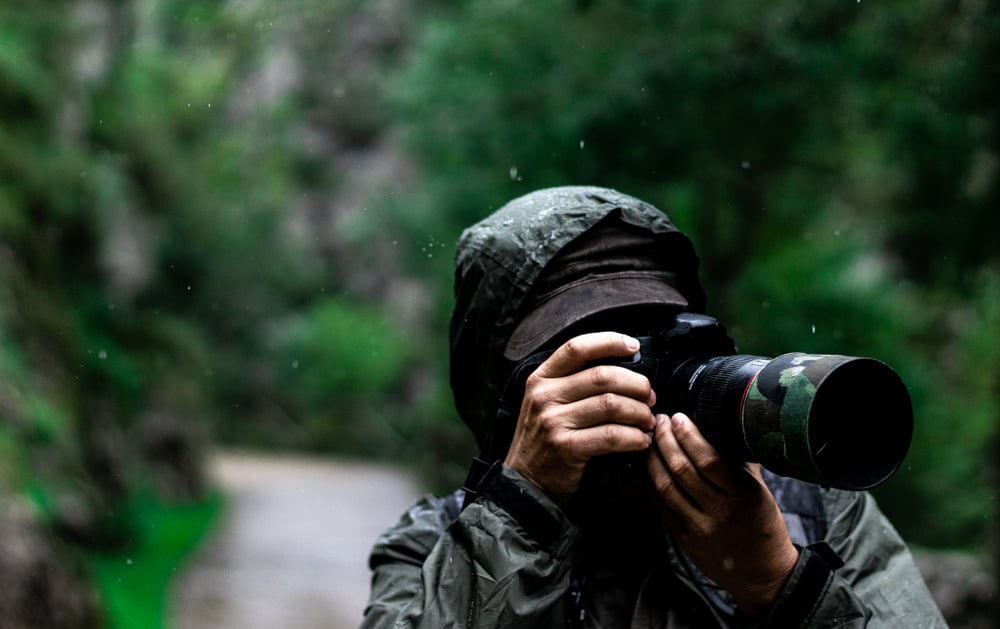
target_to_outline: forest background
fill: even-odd
[[[475,445],[452,408],[446,365],[454,243],[463,228],[519,194],[550,185],[586,183],[615,187],[659,206],[696,242],[712,314],[722,319],[744,353],[771,355],[794,350],[874,356],[894,366],[910,387],[917,425],[911,452],[899,473],[875,494],[906,539],[917,546],[965,550],[995,566],[1000,346],[1000,3],[994,0],[764,1],[478,1],[326,0],[198,2],[191,0],[11,0],[0,5],[0,541],[28,537],[38,545],[34,557],[66,583],[100,581],[100,558],[142,545],[151,519],[214,500],[204,477],[204,453],[212,444],[236,444],[412,462],[430,488],[452,488],[462,477]],[[102,613],[77,600],[62,626],[83,626]],[[5,575],[25,568],[0,559]]]

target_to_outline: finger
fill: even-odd
[[[690,522],[700,516],[702,511],[700,506],[689,493],[684,490],[671,474],[659,448],[655,446],[650,448],[647,458],[647,467],[653,487],[659,498],[656,502],[661,508],[662,514],[667,519],[668,523],[677,523]]]
[[[608,423],[573,431],[567,434],[567,447],[582,460],[589,460],[597,456],[608,454],[641,451],[648,448],[653,440],[651,435],[637,428],[613,423]]]
[[[586,428],[593,427],[603,424],[619,424],[640,429],[642,431],[652,431],[655,426],[655,419],[651,410],[647,403],[633,398],[613,393],[606,392],[563,405],[561,411],[568,419],[568,425],[574,428]]]
[[[651,408],[656,399],[647,377],[622,367],[607,365],[600,365],[568,376],[555,378],[542,378],[534,374],[527,380],[522,406],[527,408],[522,414],[532,415],[544,411],[561,425],[573,428],[587,427],[606,422],[620,423],[651,431],[655,423]]]
[[[538,368],[535,372],[539,377],[548,378],[562,377],[580,371],[589,363],[603,358],[632,356],[639,351],[640,345],[636,338],[614,332],[599,332],[577,336],[563,344],[547,359]]]
[[[719,491],[708,483],[701,475],[697,467],[677,441],[671,426],[670,416],[658,415],[654,436],[654,441],[663,472],[668,478],[654,479],[655,486],[664,498],[668,500],[680,490],[688,501],[700,511],[703,505],[717,497]]]
[[[744,465],[734,463],[723,458],[720,454],[703,436],[695,424],[683,413],[676,413],[671,418],[671,432],[674,440],[683,451],[702,479],[722,493],[728,496],[734,496],[744,494],[757,487],[757,481]]]
[[[585,399],[589,397],[606,393],[612,393],[631,398],[641,402],[649,409],[655,402],[655,396],[648,378],[644,375],[621,366],[607,365],[596,365],[566,377],[563,385],[562,394],[566,396],[565,402]]]

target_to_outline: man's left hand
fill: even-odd
[[[758,465],[726,460],[706,441],[692,421],[685,414],[658,415],[653,447],[649,451],[648,467],[658,498],[658,505],[663,518],[683,551],[705,575],[732,594],[742,612],[751,617],[763,615],[777,598],[796,562],[798,553],[789,536],[778,505],[762,479]]]

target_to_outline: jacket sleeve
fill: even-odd
[[[752,625],[766,627],[860,627],[874,628],[917,627],[926,628],[947,627],[906,545],[868,493],[824,490],[824,500],[829,520],[829,529],[826,541],[804,548],[786,586],[767,616]]]
[[[516,472],[505,467],[484,481],[480,497],[453,519],[448,513],[447,499],[425,498],[411,508],[398,524],[378,539],[369,560],[373,572],[371,594],[361,627],[507,627],[558,626],[565,623],[566,599],[570,578],[570,557],[578,543],[579,533],[554,503]]]

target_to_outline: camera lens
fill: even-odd
[[[856,358],[833,367],[818,385],[807,416],[810,458],[822,477],[832,479],[830,483],[848,489],[866,489],[881,483],[893,474],[906,455],[912,435],[912,410],[908,392],[896,373],[882,363],[872,359]]]
[[[723,454],[759,462],[775,473],[852,491],[868,489],[888,479],[898,468],[906,454],[912,435],[912,408],[906,387],[893,369],[874,359],[847,356],[793,353],[770,359],[757,356],[737,355],[694,358],[681,364],[667,379],[666,388],[670,405],[689,414],[709,441]]]

